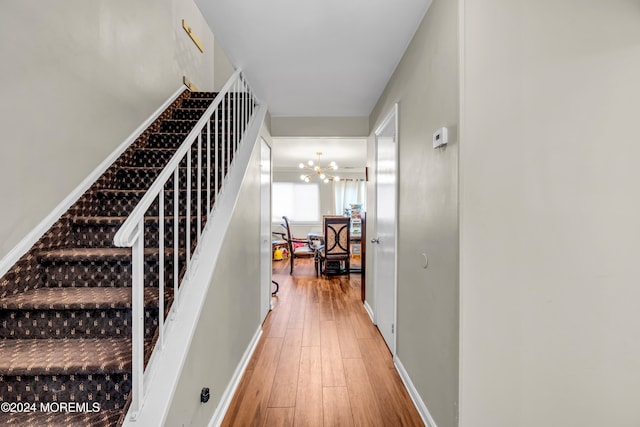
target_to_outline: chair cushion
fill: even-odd
[[[294,249],[294,252],[295,256],[313,256],[315,253],[315,251],[307,246],[302,246],[304,247],[299,247]]]
[[[321,254],[321,258],[331,261],[334,260],[336,261],[341,260],[345,260],[350,258],[349,254],[341,254],[337,255],[327,254]]]

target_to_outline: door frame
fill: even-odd
[[[271,218],[272,192],[271,188],[272,178],[272,148],[265,138],[261,136],[260,149],[260,241],[261,246],[260,265],[260,323],[264,321],[267,315],[272,308],[272,259]],[[268,182],[264,181],[263,165],[266,160],[265,155],[268,150],[268,157],[269,171]],[[268,201],[263,199],[265,186],[268,186]],[[268,207],[263,206],[265,201],[267,202]]]
[[[376,128],[374,133],[375,139],[375,172],[376,176],[375,183],[376,209],[374,223],[375,223],[376,237],[378,232],[378,215],[377,211],[378,197],[378,173],[379,169],[378,164],[378,137],[389,124],[394,120],[394,157],[395,183],[394,188],[395,200],[393,228],[394,232],[394,253],[393,257],[394,269],[392,291],[394,296],[393,309],[393,348],[390,349],[393,357],[395,358],[397,350],[397,289],[398,267],[398,258],[397,254],[398,246],[398,214],[399,210],[398,195],[399,182],[398,175],[399,167],[398,155],[399,151],[398,147],[399,143],[399,104],[395,103],[382,122]],[[374,322],[377,326],[378,313],[381,300],[379,296],[380,286],[380,280],[378,280],[378,251],[376,247],[373,258],[374,264],[374,283],[375,305]]]

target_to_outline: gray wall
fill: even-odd
[[[214,41],[214,91],[220,91],[224,85],[235,71],[233,65],[230,63],[228,58],[222,47],[219,44],[217,40]]]
[[[368,135],[369,125],[369,117],[291,117],[273,116],[271,119],[271,132],[274,137],[361,137]]]
[[[467,1],[464,10],[463,90],[460,163],[461,177],[461,427],[605,426],[636,427],[640,424],[638,393],[640,389],[640,297],[638,252],[640,207],[639,191],[640,39],[640,6],[636,0],[580,0],[525,2],[490,0],[479,2]]]
[[[192,342],[165,424],[169,426],[189,425],[202,426],[209,422],[243,355],[261,322],[260,308],[260,142],[254,148],[231,221],[223,242],[212,280]],[[207,404],[200,404],[199,399],[201,387],[210,387],[211,399]],[[269,136],[263,130],[263,137],[269,141]]]
[[[192,0],[89,1],[69,0],[50,2],[25,0],[17,2],[3,2],[0,17],[0,92],[0,128],[2,132],[0,147],[0,199],[5,208],[0,211],[0,259],[46,216],[138,126],[178,88],[185,74],[202,90],[213,89],[213,36]],[[184,17],[205,46],[205,54],[201,54],[182,28],[181,21]]]
[[[458,395],[458,318],[459,272],[458,187],[458,159],[459,145],[456,137],[458,122],[458,2],[434,0],[399,65],[371,115],[370,121],[372,133],[395,103],[399,102],[399,176],[397,334],[397,354],[439,427],[455,427]],[[451,132],[449,146],[437,151],[432,148],[432,133],[441,126],[448,126]],[[368,197],[368,236],[374,237],[374,197]],[[374,161],[375,151],[374,138],[370,137],[369,151],[370,178],[375,179]],[[367,301],[375,309],[373,283],[367,275]],[[423,269],[422,252],[429,255],[429,269]],[[368,266],[373,266],[373,250],[367,250]],[[371,182],[369,194],[373,195],[374,183]]]

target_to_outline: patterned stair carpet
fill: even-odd
[[[0,280],[0,421],[7,425],[26,426],[106,426],[121,425],[127,410],[131,381],[131,249],[112,246],[115,234],[214,98],[215,94],[185,91],[114,163],[94,184]],[[174,270],[184,275],[186,260],[186,229],[191,229],[191,252],[196,245],[197,213],[197,170],[191,169],[191,190],[186,188],[187,167],[184,160],[179,171],[178,220],[179,235],[174,237],[174,185],[172,177],[165,189],[165,254],[159,254],[159,204],[157,199],[145,216],[145,364],[149,358],[158,333],[158,279],[163,274],[166,286],[164,295],[166,311],[173,300]],[[201,179],[202,227],[206,220],[206,168]],[[187,191],[191,192],[191,216],[187,217]],[[165,271],[159,271],[159,256],[165,257]],[[212,164],[221,160],[212,148]],[[173,250],[176,237],[180,248],[176,257]],[[193,147],[192,158],[197,160],[198,148]],[[206,137],[200,151],[206,156]],[[173,269],[177,257],[178,269]]]

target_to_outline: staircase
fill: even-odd
[[[0,420],[4,425],[29,426],[106,426],[121,425],[131,400],[132,376],[132,249],[113,246],[114,236],[211,103],[217,94],[185,91],[143,133],[82,196],[0,280]],[[216,189],[212,189],[208,204],[205,195],[205,185],[221,185],[233,152],[228,150],[226,160],[211,148],[211,177],[206,176],[208,168],[201,168],[201,178],[197,179],[198,168],[187,168],[186,156],[177,171],[164,185],[163,216],[158,197],[144,215],[144,365],[148,362],[159,334],[160,309],[166,316],[174,298],[175,287],[187,270],[188,258],[192,256],[198,242],[198,230],[204,228],[208,213],[214,202]],[[191,157],[205,162],[206,139],[191,146]],[[229,128],[222,113],[211,120],[211,129]],[[162,302],[158,290],[160,276],[166,284]],[[231,110],[232,102],[222,102],[223,109]],[[173,180],[177,175],[179,183],[175,186]]]

